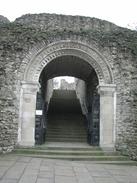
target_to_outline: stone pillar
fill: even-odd
[[[100,147],[105,150],[114,150],[115,148],[115,114],[116,106],[115,108],[116,102],[116,85],[112,84],[106,84],[104,85],[99,85],[98,88],[98,92],[100,95]]]
[[[19,145],[24,146],[34,146],[35,144],[35,118],[36,100],[36,95],[39,88],[39,83],[35,82],[27,82],[23,81],[22,84],[21,90],[20,103],[20,119],[19,130],[18,135],[19,133],[18,140]]]

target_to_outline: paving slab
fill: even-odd
[[[38,175],[38,178],[44,179],[44,178],[48,179],[46,178],[50,179],[54,179],[54,172],[52,171],[40,171]]]
[[[36,158],[21,156],[14,155],[8,154],[10,155],[0,155],[0,183],[137,183],[137,166],[133,165],[108,164],[102,164],[101,162],[101,164],[91,161],[86,162],[82,161],[56,160],[50,159]]]
[[[37,183],[54,183],[55,182],[54,179],[48,178],[38,178],[37,181]]]
[[[57,176],[59,175],[55,176],[55,183],[77,183],[77,181],[76,177],[62,176]]]
[[[0,181],[0,183],[17,183],[19,181],[15,179],[5,179],[4,177],[4,179]]]

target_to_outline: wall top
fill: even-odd
[[[0,24],[5,23],[9,23],[11,22],[7,19],[9,18],[3,17],[5,16],[0,15]]]
[[[49,30],[54,30],[52,29],[60,30],[64,29],[77,30],[90,30],[107,31],[112,31],[120,29],[120,27],[119,27],[114,24],[107,21],[102,20],[95,18],[80,16],[61,15],[53,14],[49,14],[43,13],[41,14],[27,14],[20,17],[15,20],[16,23],[19,23],[24,24],[30,27],[32,27]]]

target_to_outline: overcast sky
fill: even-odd
[[[0,14],[7,17],[10,21],[14,21],[16,19],[15,18],[19,17],[24,14],[31,13],[53,13],[71,15],[80,15],[94,17],[102,19],[107,20],[121,26],[127,26],[128,24],[132,24],[136,22],[137,22],[137,0],[1,0],[0,5]]]

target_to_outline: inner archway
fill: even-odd
[[[70,129],[77,128],[73,133],[73,136],[77,136],[77,142],[84,140],[84,137],[82,140],[82,134],[78,133],[78,129],[82,131],[84,134],[84,126],[85,128],[85,142],[94,145],[99,145],[99,113],[100,109],[99,102],[99,95],[97,91],[97,87],[99,83],[97,76],[93,68],[87,63],[83,60],[78,57],[70,55],[59,57],[48,63],[41,73],[39,81],[40,85],[40,91],[37,95],[37,100],[36,102],[37,110],[42,110],[41,115],[36,115],[36,121],[35,136],[36,144],[41,144],[45,142],[50,136],[50,141],[53,136],[49,135],[48,128],[48,123],[51,127],[50,123],[55,125],[51,128],[55,128],[62,122],[62,127],[65,125],[64,131],[60,131],[60,137],[62,133],[63,135],[66,128]],[[75,88],[67,90],[53,90],[52,78],[58,76],[67,76],[65,75],[76,77],[75,84]],[[76,141],[76,138],[71,139],[65,139],[68,141]],[[56,134],[56,139],[54,138],[55,142],[58,139]],[[59,123],[55,123],[59,117],[58,122]],[[81,124],[81,129],[78,128]],[[77,123],[76,125],[76,121],[80,121]]]
[[[99,145],[103,148],[114,148],[115,144],[115,89],[114,81],[112,73],[107,59],[102,56],[99,52],[91,47],[79,42],[66,40],[64,41],[56,42],[49,45],[42,46],[31,51],[29,55],[26,58],[23,63],[27,63],[27,65],[23,64],[21,65],[20,70],[25,69],[25,73],[22,77],[21,83],[20,106],[20,115],[19,132],[18,141],[20,145],[31,146],[35,145],[35,119],[36,97],[37,91],[39,90],[39,79],[42,78],[40,82],[46,88],[42,83],[53,77],[67,75],[76,77],[82,79],[88,83],[92,82],[93,78],[93,73],[95,74],[98,82],[98,88],[96,84],[96,91],[100,96],[100,118],[99,122],[100,126],[99,139]],[[61,65],[58,69],[55,66],[55,63],[59,63],[56,66]]]

